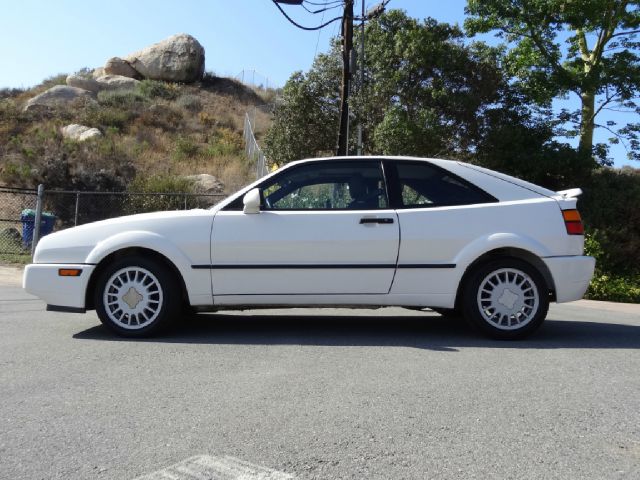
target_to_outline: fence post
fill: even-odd
[[[37,194],[36,212],[35,214],[31,253],[33,257],[40,236],[40,232],[42,213],[44,193],[44,184],[38,185]]]
[[[80,192],[76,192],[75,215],[74,213],[74,226],[77,226],[78,224],[79,208],[79,202]]]
[[[184,210],[187,210],[187,196],[185,193],[184,198]]]

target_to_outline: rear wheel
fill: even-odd
[[[129,256],[116,261],[103,271],[97,281],[94,299],[98,316],[103,324],[121,336],[130,337],[143,337],[156,333],[177,317],[181,306],[181,291],[178,281],[169,269],[158,262],[140,256]]]
[[[548,289],[544,280],[537,270],[527,263],[517,259],[503,259],[490,262],[480,266],[471,274],[464,287],[463,302],[464,316],[471,325],[492,338],[509,340],[525,338],[539,328],[546,317],[548,309]]]

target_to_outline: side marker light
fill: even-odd
[[[78,277],[81,275],[82,271],[81,269],[59,269],[58,272],[59,276],[68,277]]]

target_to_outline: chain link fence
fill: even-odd
[[[245,154],[249,160],[255,162],[256,166],[256,180],[268,174],[269,172],[266,158],[264,154],[256,141],[251,121],[248,113],[245,114],[244,127]]]
[[[51,232],[91,222],[132,214],[168,210],[184,210],[196,208],[208,208],[226,197],[221,194],[165,193],[99,192],[46,190],[41,186],[40,190],[19,189],[0,186],[0,260],[12,262],[23,262],[28,260],[39,238]]]
[[[23,241],[23,232],[29,229],[33,230],[34,222],[34,218],[25,218],[25,222],[22,221],[22,212],[30,210],[35,211],[37,204],[37,190],[32,190],[0,187],[0,259],[18,262],[30,257],[31,251],[31,244]]]

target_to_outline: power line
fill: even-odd
[[[317,56],[318,46],[319,48],[319,43],[321,35],[321,30],[319,30],[314,54],[314,61]],[[324,21],[324,17],[325,13],[323,10],[321,21],[322,22]],[[325,2],[325,6],[328,4],[329,0],[326,0]]]
[[[325,8],[320,9],[315,11],[311,10],[303,4],[302,3],[302,7],[308,12],[312,14],[324,13],[325,12],[329,10],[341,7],[341,5],[339,4],[335,4],[337,5],[327,7],[325,3]]]
[[[332,23],[339,20],[342,20],[343,16],[336,17],[326,22],[321,25],[314,27],[308,27],[301,25],[292,19],[282,8],[276,1],[277,0],[272,0],[272,1],[288,21],[298,28],[308,31],[314,31],[319,30]]]
[[[316,2],[309,0],[303,0],[303,2],[311,5],[318,6],[326,6],[327,4],[332,5],[340,5],[344,2],[341,0],[333,0],[331,1],[327,0],[324,4],[320,2]]]
[[[338,23],[336,23],[334,24],[334,28],[333,32],[332,37],[336,37],[338,33]]]

